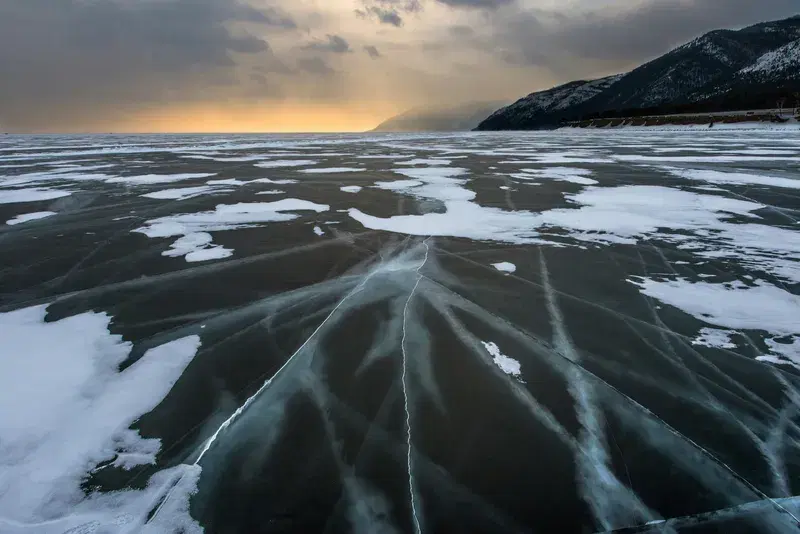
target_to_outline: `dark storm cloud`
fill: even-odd
[[[495,9],[513,4],[517,1],[515,0],[436,0],[438,3],[457,8],[486,9]]]
[[[343,37],[336,35],[327,35],[326,40],[316,41],[302,47],[306,50],[311,50],[319,52],[342,53],[348,53],[353,52],[349,44]]]
[[[180,94],[185,100],[231,85],[235,54],[253,55],[268,52],[267,42],[243,31],[233,32],[228,24],[237,24],[274,31],[290,31],[297,27],[292,19],[274,8],[257,9],[234,0],[131,0],[124,2],[109,0],[25,0],[0,2],[0,120],[8,127],[19,129],[39,128],[78,121],[93,113],[97,114],[171,100]]]
[[[388,24],[397,27],[401,27],[403,24],[402,16],[394,9],[388,9],[376,6],[366,8],[365,10],[356,10],[355,14],[361,18],[368,18],[373,15],[381,24]]]
[[[403,18],[401,13],[414,13],[422,11],[422,4],[420,0],[361,0],[365,7],[355,11],[356,15],[361,18],[375,18],[379,23],[400,27],[403,25]]]
[[[365,45],[364,48],[365,51],[371,58],[376,59],[382,57],[378,49],[374,46],[369,45]]]
[[[297,67],[301,70],[313,74],[323,76],[327,76],[335,73],[336,71],[332,68],[320,57],[313,57],[309,58],[301,58],[297,60]]]
[[[673,47],[711,30],[752,24],[761,21],[788,17],[800,11],[800,4],[795,0],[679,0],[666,2],[657,0],[650,0],[627,10],[601,10],[566,15],[540,10],[522,10],[495,19],[493,36],[483,44],[484,48],[493,48],[520,63],[557,67],[554,62],[562,61],[566,55],[586,60],[598,60],[623,62],[641,62],[667,52]]]

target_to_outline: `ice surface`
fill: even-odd
[[[343,186],[339,188],[341,191],[349,193],[357,193],[361,191],[363,187],[359,186]]]
[[[55,199],[71,195],[71,191],[41,188],[30,188],[26,189],[0,190],[0,204],[35,202]]]
[[[200,344],[198,336],[181,338],[151,349],[138,361],[123,371],[118,368],[131,351],[131,344],[108,332],[111,317],[103,313],[88,312],[54,322],[45,322],[46,304],[0,314],[0,337],[3,341],[0,363],[0,406],[15,408],[0,410],[0,460],[4,467],[0,472],[0,531],[22,530],[28,524],[36,532],[64,532],[76,525],[88,523],[109,528],[153,497],[152,492],[131,490],[118,493],[111,499],[84,494],[81,483],[93,468],[103,461],[115,459],[127,468],[154,461],[154,455],[161,447],[158,439],[143,439],[130,425],[161,402],[196,354]],[[132,523],[145,521],[141,515],[126,520]]]
[[[15,225],[31,221],[42,219],[56,214],[56,212],[48,211],[43,211],[41,212],[37,212],[22,214],[15,217],[5,222],[10,225]]]
[[[43,190],[68,195],[33,206],[1,204],[3,222],[35,209],[59,212],[50,221],[0,229],[3,258],[0,299],[0,533],[149,534],[251,531],[258,524],[312,532],[590,532],[744,528],[767,533],[793,532],[800,509],[794,485],[800,403],[800,304],[800,208],[795,185],[800,138],[791,132],[623,130],[535,132],[335,135],[61,136],[0,137],[0,192]],[[177,173],[215,176],[138,186],[108,179]],[[300,174],[310,166],[367,168],[368,174]]]

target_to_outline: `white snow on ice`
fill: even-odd
[[[505,373],[511,376],[518,378],[521,376],[521,366],[518,361],[503,354],[496,343],[483,341],[482,342],[488,353],[493,357],[494,363]]]
[[[800,179],[779,177],[737,172],[724,172],[712,170],[700,170],[668,168],[669,172],[679,177],[691,180],[720,184],[745,185],[758,185],[783,188],[800,189]]]
[[[340,187],[340,190],[344,192],[351,193],[357,193],[361,191],[363,187],[359,186],[351,185],[353,186],[344,186]]]
[[[333,167],[329,168],[323,168],[303,169],[298,172],[310,174],[328,174],[339,173],[358,172],[362,172],[367,170],[363,168],[341,167]]]
[[[162,401],[194,357],[201,344],[198,336],[185,337],[148,350],[141,359],[123,371],[118,368],[131,351],[131,344],[108,332],[111,318],[104,313],[89,312],[52,322],[45,322],[46,304],[0,314],[0,337],[3,341],[0,360],[0,405],[15,408],[0,410],[0,514],[0,532],[60,532],[83,525],[81,532],[158,532],[168,527],[165,523],[184,526],[188,532],[198,532],[199,527],[188,515],[187,498],[195,489],[199,468],[185,466],[162,471],[153,476],[145,489],[86,495],[80,485],[99,463],[108,461],[127,469],[143,464],[153,464],[161,445],[159,439],[145,439],[129,427],[141,416],[149,412]],[[185,476],[173,492],[175,502],[162,511],[162,517],[145,527],[147,513],[177,473]]]
[[[538,178],[549,179],[569,182],[584,185],[593,185],[598,183],[598,181],[588,177],[593,174],[591,170],[582,168],[564,167],[553,167],[542,169],[520,169],[521,172],[533,175]]]
[[[42,219],[56,214],[56,212],[48,211],[42,211],[40,212],[36,212],[18,215],[10,220],[6,221],[6,224],[11,225],[15,225],[31,221]]]
[[[193,187],[168,189],[147,193],[140,196],[154,199],[171,200],[181,200],[191,198],[215,191],[215,188],[208,186],[199,186]]]
[[[731,336],[736,332],[711,328],[703,328],[692,342],[693,345],[728,349],[732,349],[736,348],[736,344],[731,341]]]
[[[215,176],[215,173],[181,173],[177,174],[153,174],[124,177],[116,177],[105,180],[108,183],[122,183],[132,185],[144,185],[168,183],[193,179],[206,178]]]
[[[512,273],[516,272],[516,265],[512,263],[508,262],[501,262],[492,264],[494,268],[501,272]]]
[[[287,221],[295,219],[298,215],[284,212],[295,211],[310,211],[321,212],[329,210],[329,206],[302,200],[289,198],[267,203],[241,203],[229,205],[220,204],[212,211],[174,215],[148,221],[145,226],[132,230],[152,238],[182,236],[162,255],[173,257],[185,256],[188,262],[222,258],[231,256],[233,251],[212,243],[212,236],[207,232],[231,230],[250,227],[259,223]]]
[[[4,190],[0,190],[0,204],[35,202],[56,199],[71,195],[71,191],[42,188],[28,188],[26,189]]]
[[[262,162],[255,164],[256,167],[265,168],[272,168],[295,167],[309,166],[319,163],[315,160],[300,159],[295,160],[274,160],[270,161]]]

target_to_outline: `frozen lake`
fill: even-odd
[[[800,512],[800,360],[800,133],[783,131],[633,131],[620,130],[481,134],[341,135],[7,136],[0,138],[0,533],[310,533],[725,532],[796,532]]]

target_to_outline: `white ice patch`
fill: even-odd
[[[319,226],[315,226],[313,229],[314,233],[319,236],[323,236],[325,233]]]
[[[545,243],[538,236],[537,229],[540,224],[539,215],[530,212],[520,211],[511,212],[489,207],[483,207],[471,202],[458,200],[445,202],[446,213],[428,213],[421,215],[402,215],[385,218],[380,218],[366,214],[355,208],[348,210],[350,216],[367,228],[409,235],[426,236],[445,236],[520,244]]]
[[[123,524],[128,532],[147,532],[142,527],[147,513],[164,489],[164,483],[177,468],[155,474],[146,489],[87,495],[79,486],[99,463],[112,460],[121,467],[130,468],[143,463],[152,463],[160,447],[159,439],[145,439],[129,427],[141,416],[149,412],[163,400],[195,355],[201,343],[198,335],[182,338],[149,350],[141,359],[122,372],[118,367],[128,356],[132,344],[109,332],[110,317],[104,313],[88,312],[54,322],[45,322],[46,304],[0,314],[0,337],[3,341],[0,362],[0,406],[15,408],[0,410],[0,512],[0,532],[64,532],[81,524],[87,529],[80,532],[119,532]],[[173,509],[163,517],[194,532],[199,529],[186,510]],[[177,491],[178,503],[193,492],[199,468]]]
[[[422,185],[423,182],[416,180],[398,180],[394,181],[380,181],[375,183],[374,187],[381,189],[395,191],[399,191]]]
[[[6,224],[11,225],[15,225],[31,221],[42,219],[56,214],[56,212],[48,211],[43,211],[41,212],[36,212],[18,215],[10,220],[6,221]]]
[[[758,203],[710,195],[706,195],[659,186],[644,186],[632,185],[617,187],[590,187],[576,194],[567,196],[571,201],[584,205],[579,209],[559,209],[542,212],[542,221],[546,224],[573,230],[573,237],[580,240],[632,244],[638,240],[650,238],[657,234],[662,237],[657,231],[662,228],[687,230],[719,226],[721,219],[731,214],[754,218],[750,212],[765,207]],[[672,236],[679,240],[687,240],[688,236]]]
[[[516,272],[516,265],[512,263],[508,262],[501,262],[492,264],[494,268],[501,272],[512,273]]]
[[[274,195],[286,193],[284,191],[280,190],[264,190],[266,191],[261,191],[256,193],[256,195]]]
[[[795,161],[796,157],[778,156],[732,155],[696,156],[656,156],[634,155],[617,155],[612,157],[617,161],[630,162],[662,162],[685,163],[731,163],[746,162],[769,161]]]
[[[215,180],[210,180],[205,183],[212,185],[222,185],[241,186],[246,184],[249,182],[236,179],[219,179]]]
[[[405,161],[400,161],[396,162],[396,165],[407,165],[412,166],[417,165],[440,166],[445,166],[450,164],[451,160],[447,159],[437,158],[416,158],[411,160]]]
[[[518,361],[503,354],[496,343],[483,341],[482,342],[488,353],[493,357],[494,363],[505,373],[511,376],[518,378],[521,376],[521,366]]]
[[[691,282],[685,279],[679,279],[662,281],[638,277],[629,281],[637,286],[642,293],[681,310],[704,322],[720,327],[734,329],[762,330],[777,336],[795,335],[800,333],[800,297],[762,281],[756,281],[752,287],[740,282],[717,284],[702,282]]]
[[[319,162],[315,160],[301,159],[297,159],[295,160],[274,160],[270,161],[262,162],[255,164],[256,167],[265,168],[273,168],[296,167],[308,166],[313,165]]]
[[[255,179],[250,182],[257,183],[264,183],[276,185],[284,185],[295,184],[299,182],[297,180],[289,179],[284,179],[274,180],[267,178],[263,178],[259,179]]]
[[[194,179],[206,178],[215,176],[215,173],[181,173],[177,174],[154,174],[134,176],[124,177],[116,177],[105,180],[108,183],[122,183],[132,185],[147,185],[154,184],[169,183]]]
[[[357,193],[361,191],[363,187],[359,186],[343,186],[339,188],[341,191],[349,193]]]
[[[668,168],[671,173],[682,178],[698,181],[720,184],[743,185],[757,185],[783,188],[800,189],[800,179],[761,175],[747,173],[729,172],[724,172],[712,170],[699,170]]]
[[[187,199],[202,195],[214,191],[214,188],[207,186],[199,186],[197,187],[192,187],[168,189],[144,194],[140,196],[154,199],[169,200],[180,200]]]
[[[42,188],[31,188],[27,189],[0,190],[0,204],[35,202],[55,199],[71,195],[71,191]]]
[[[442,213],[427,213],[420,215],[402,215],[385,218],[376,217],[366,214],[355,208],[349,209],[349,215],[367,228],[410,235],[429,236],[446,236],[516,243],[538,243],[536,228],[541,224],[538,214],[522,211],[506,211],[496,208],[484,207],[472,202],[476,193],[463,187],[465,179],[456,177],[466,174],[466,168],[413,168],[394,171],[414,179],[375,183],[376,187],[405,192],[420,198],[442,201],[446,210]]]
[[[731,337],[736,332],[711,328],[703,328],[698,335],[691,343],[695,345],[716,348],[732,349],[736,348],[736,344],[732,342]]]
[[[299,216],[286,211],[310,211],[321,212],[329,210],[329,206],[292,198],[266,203],[242,203],[230,205],[220,204],[212,211],[175,215],[147,221],[146,226],[133,230],[152,238],[182,236],[162,255],[174,257],[185,256],[187,261],[203,261],[228,257],[234,252],[214,244],[209,232],[230,230],[251,227],[259,223],[287,221],[295,219]]]
[[[328,174],[341,173],[358,172],[362,172],[367,170],[363,168],[343,167],[332,167],[328,168],[323,168],[303,169],[298,172],[310,174]]]
[[[531,174],[538,178],[570,182],[582,185],[593,185],[598,183],[598,181],[588,177],[593,174],[591,170],[582,168],[562,167],[553,167],[542,169],[519,169],[524,173]]]
[[[767,361],[775,364],[784,365],[792,365],[800,370],[800,335],[795,336],[791,336],[788,341],[770,339],[764,340],[771,352],[776,355],[771,356],[765,355],[756,358],[761,361]]]

